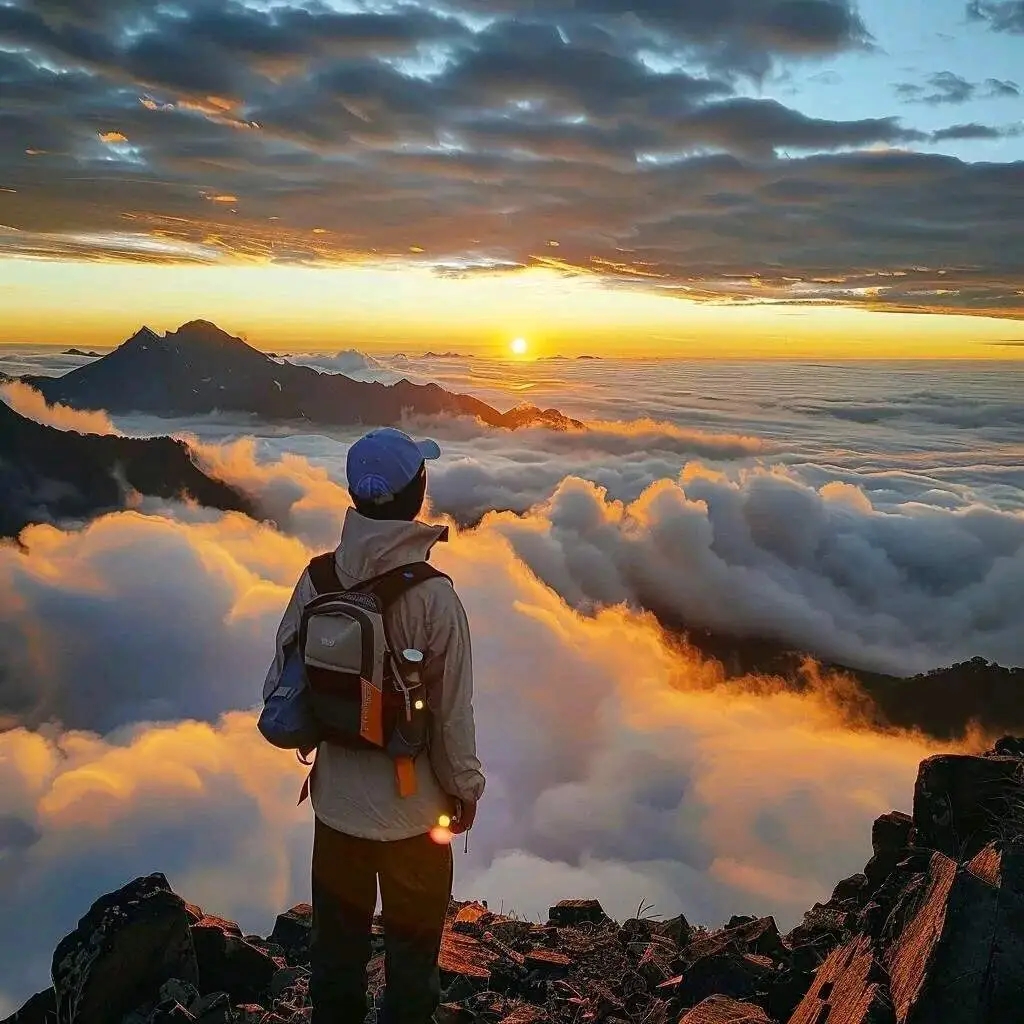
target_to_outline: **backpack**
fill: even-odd
[[[388,636],[384,617],[391,606],[412,588],[432,578],[451,579],[425,562],[410,563],[345,590],[336,576],[334,551],[314,558],[307,570],[316,595],[303,609],[296,641],[287,648],[285,664],[277,687],[266,701],[259,722],[260,732],[275,746],[298,750],[302,760],[323,741],[354,749],[382,750],[395,760],[400,789],[409,789],[409,763],[427,747],[430,714],[420,670],[423,652],[396,652]]]

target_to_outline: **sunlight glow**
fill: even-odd
[[[510,343],[510,348],[513,354],[520,356],[525,355],[528,350],[528,343],[526,339],[519,336]]]

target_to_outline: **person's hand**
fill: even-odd
[[[460,835],[470,830],[473,826],[476,817],[477,805],[476,801],[466,800],[456,800],[455,805],[455,812],[452,816],[450,831],[453,835]]]

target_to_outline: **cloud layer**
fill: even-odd
[[[615,608],[582,618],[522,566],[497,530],[458,535],[437,559],[455,577],[473,623],[479,743],[492,781],[468,859],[459,864],[458,891],[538,915],[554,897],[595,894],[623,918],[645,897],[655,899],[660,912],[716,922],[738,911],[776,912],[786,924],[867,858],[871,817],[907,800],[923,742],[858,730],[826,693],[797,697],[768,689],[727,691],[715,670],[686,658],[665,642],[654,622]],[[1,989],[13,1003],[43,985],[51,948],[97,894],[140,872],[162,869],[188,898],[240,919],[246,929],[268,931],[275,912],[306,895],[310,832],[307,813],[295,808],[299,766],[257,737],[252,712],[240,711],[257,699],[275,623],[308,548],[238,516],[192,523],[117,513],[74,535],[39,526],[25,533],[27,551],[3,553],[4,626],[33,623],[37,653],[30,676],[61,724],[0,732],[2,900],[21,927],[0,933]],[[46,656],[53,636],[88,620],[95,647],[91,654],[82,632],[76,665]],[[110,691],[101,715],[79,695],[102,684]],[[10,705],[11,664],[1,692],[16,721],[37,711]],[[170,606],[191,609],[181,622],[160,626]],[[109,666],[123,668],[124,683],[110,679]],[[138,609],[125,629],[127,603]],[[132,639],[144,627],[149,645]]]
[[[188,0],[173,11],[150,1],[77,4],[17,0],[0,8],[0,83],[6,102],[0,124],[1,242],[10,253],[204,263],[237,258],[303,263],[367,258],[486,269],[526,266],[556,255],[559,267],[650,285],[651,277],[691,298],[822,299],[880,308],[959,309],[1017,315],[1021,308],[1021,242],[1007,214],[1019,200],[1019,165],[958,160],[904,148],[991,135],[922,131],[890,115],[846,120],[817,117],[752,92],[752,84],[783,63],[823,57],[870,45],[870,30],[845,0],[744,0],[728,4],[634,3],[628,13],[607,0],[409,3],[353,12],[288,3],[266,7]],[[944,72],[920,96],[959,99],[983,88]],[[977,13],[998,27],[1013,24],[1010,4],[979,4]],[[993,78],[987,90],[1016,88]]]

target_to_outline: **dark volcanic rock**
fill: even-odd
[[[896,1024],[884,985],[884,975],[875,959],[869,939],[862,937],[850,941],[836,949],[819,969],[811,987],[790,1018],[789,1024],[874,1024]]]
[[[600,924],[609,920],[599,901],[595,899],[585,899],[583,900],[564,900],[549,909],[549,920],[551,924],[562,927],[569,926],[577,926],[585,923]]]
[[[269,988],[278,966],[270,956],[244,940],[238,927],[232,923],[204,917],[202,921],[192,927],[192,936],[198,967],[198,986],[202,993],[228,992],[233,1002],[248,1003],[260,1002]]]
[[[939,755],[926,759],[920,767],[914,794],[914,841],[917,845],[941,851],[956,859],[968,859],[994,839],[1003,837],[1008,829],[1014,829],[1018,835],[1024,832],[1024,809],[1021,805],[1022,782],[1024,778],[1024,762],[1014,757],[984,757],[964,755]]]
[[[712,996],[700,1003],[681,1018],[678,1024],[774,1024],[762,1008],[754,1004],[742,1002],[723,996]]]
[[[251,503],[238,491],[206,475],[194,464],[187,444],[170,438],[137,439],[106,435],[87,435],[57,429],[24,418],[0,400],[0,536],[14,537],[29,523],[67,518],[82,518],[127,506],[130,488],[142,494],[169,499],[189,497],[204,506],[253,513]]]
[[[436,384],[416,385],[405,380],[386,386],[276,360],[201,319],[161,337],[145,327],[107,356],[56,378],[25,378],[48,399],[79,408],[173,416],[226,412],[253,414],[265,420],[299,420],[338,425],[382,425],[399,423],[406,414],[473,416],[491,425],[510,428],[540,424],[558,429],[579,429],[584,425],[555,411],[521,407],[504,414],[473,397],[448,392]]]
[[[1020,1019],[1024,994],[1024,846],[996,842],[978,853],[969,863],[961,865],[937,851],[933,856],[926,884],[883,937],[884,962],[889,974],[893,1003],[898,1021],[908,1024],[928,1024],[934,1020],[947,1024],[980,1024]]]
[[[876,819],[872,829],[872,841],[873,855],[865,868],[866,889],[869,894],[877,890],[885,881],[906,853],[908,847],[913,826],[913,820],[911,816],[898,811],[892,811]]]
[[[77,929],[60,942],[53,957],[52,973],[57,1005],[57,1018],[60,1024],[109,1024],[150,999],[165,981],[174,978],[195,982],[199,976],[185,902],[171,891],[163,874],[154,874],[134,881],[97,901],[80,921]]]
[[[54,989],[50,988],[34,995],[16,1012],[2,1022],[0,1024],[49,1024],[56,1020],[57,1005]]]
[[[287,950],[303,951],[308,949],[311,934],[312,922],[312,907],[308,904],[299,904],[277,917],[270,940]]]
[[[633,918],[618,927],[593,900],[566,900],[551,908],[552,925],[534,925],[496,914],[483,903],[451,902],[439,957],[444,992],[438,1021],[454,1024],[1004,1024],[1024,1020],[1024,842],[1015,839],[1016,817],[1000,822],[1003,837],[960,859],[922,845],[922,836],[946,843],[956,821],[984,821],[994,790],[1015,809],[1024,793],[1024,785],[1005,764],[1016,740],[1008,740],[986,757],[923,761],[919,785],[928,829],[913,829],[909,817],[893,811],[874,822],[872,864],[896,863],[872,892],[869,878],[858,874],[837,884],[831,900],[808,911],[802,924],[783,939],[772,919],[736,915],[719,931],[691,930],[684,919],[662,923]],[[308,1024],[308,908],[300,906],[277,919],[274,941],[241,936],[236,925],[181,903],[157,875],[100,902],[117,912],[93,914],[59,951],[56,995],[42,992],[22,1010],[16,1024],[44,1024],[46,1010],[59,1005],[67,1024]],[[166,948],[156,949],[153,920],[143,904],[159,898],[171,906]],[[377,954],[368,965],[368,1004],[379,1008],[385,979],[384,956]],[[956,797],[949,822],[933,813],[937,779]],[[67,992],[85,993],[78,1007],[71,1005]]]

